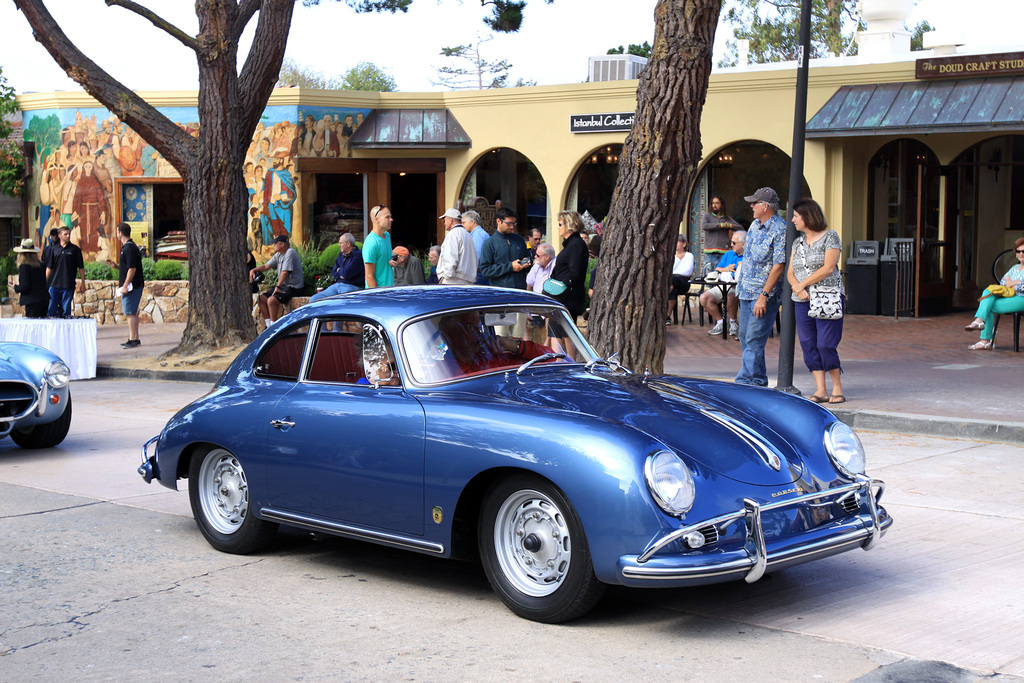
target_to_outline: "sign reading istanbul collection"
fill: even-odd
[[[916,64],[916,79],[940,78],[1019,75],[1024,74],[1024,52],[1017,52],[991,55],[969,55],[939,58],[917,59]]]
[[[629,131],[632,127],[634,119],[634,112],[625,112],[621,113],[607,113],[572,115],[570,119],[570,133],[585,133],[619,131]]]

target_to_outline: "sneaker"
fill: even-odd
[[[673,324],[672,319],[671,317],[668,317],[666,323],[666,325],[671,325]]]
[[[737,321],[730,321],[729,328],[729,335],[733,337],[738,337],[739,326]]]
[[[709,336],[721,335],[724,327],[724,320],[718,320],[715,324],[711,330],[708,333]]]
[[[134,340],[129,340],[122,344],[121,343],[121,347],[125,349],[137,348],[141,345],[141,341],[138,339]]]

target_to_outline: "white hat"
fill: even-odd
[[[462,214],[458,210],[454,208],[450,208],[443,214],[438,218],[441,219],[448,217],[456,220],[460,220]]]
[[[15,247],[12,251],[19,253],[38,253],[38,250],[35,246],[31,238],[26,238],[21,241],[20,247]]]

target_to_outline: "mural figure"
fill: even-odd
[[[100,251],[100,238],[107,238],[103,223],[106,217],[106,195],[94,171],[94,162],[90,159],[86,159],[82,166],[81,175],[78,180],[72,204],[72,220],[78,220],[79,236],[78,244],[84,253],[95,254]]]
[[[278,235],[286,235],[290,238],[292,230],[291,221],[291,207],[296,197],[295,184],[290,172],[285,166],[285,157],[275,157],[273,161],[273,168],[267,171],[264,181],[263,194],[262,235],[264,244],[272,244],[274,238]]]

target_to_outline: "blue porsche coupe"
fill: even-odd
[[[141,475],[173,489],[185,478],[196,523],[209,543],[223,552],[252,553],[267,544],[280,524],[447,557],[479,559],[492,586],[509,608],[525,618],[552,623],[574,619],[593,607],[607,585],[678,587],[737,580],[756,581],[767,572],[876,544],[893,520],[879,503],[885,484],[866,476],[864,450],[856,434],[827,410],[805,399],[766,389],[685,377],[637,375],[593,351],[562,306],[544,296],[510,289],[479,287],[408,287],[352,292],[304,306],[274,324],[238,356],[210,393],[181,410],[142,450]]]

